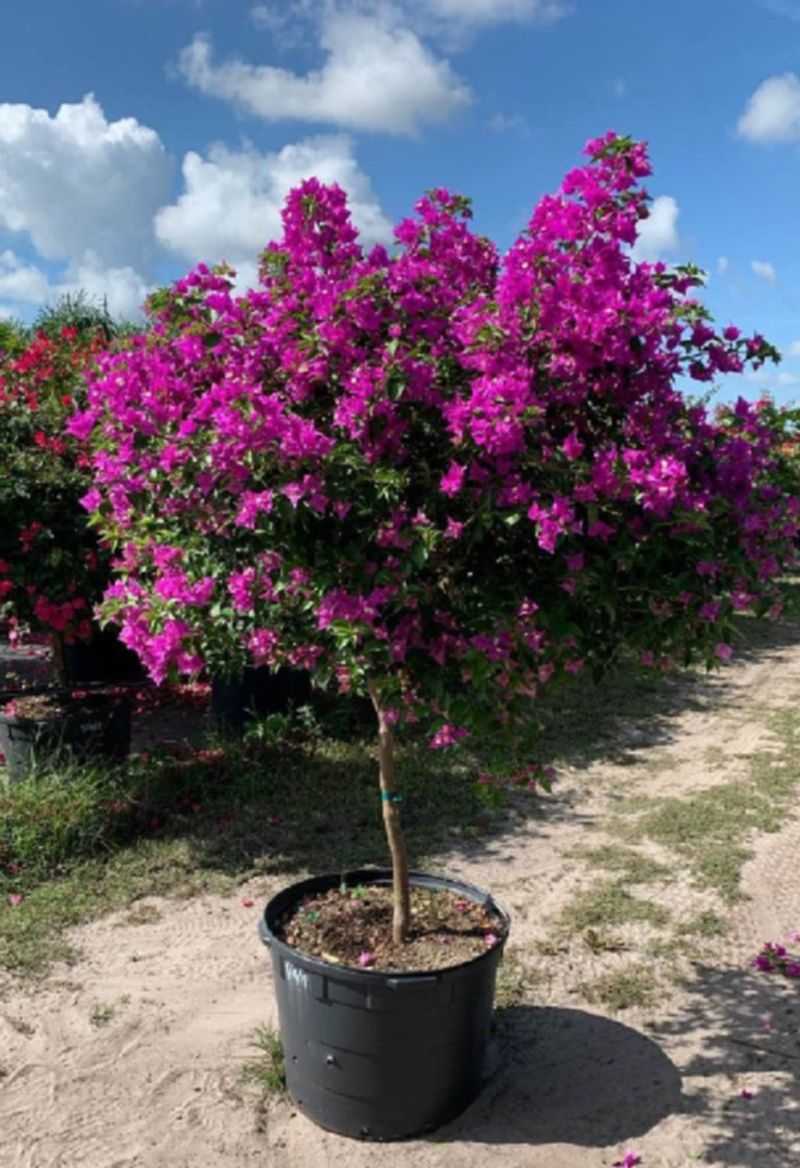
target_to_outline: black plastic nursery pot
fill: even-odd
[[[451,892],[482,905],[497,918],[499,943],[470,961],[444,969],[420,973],[365,970],[337,965],[302,953],[280,940],[274,929],[281,918],[306,897],[340,887],[391,883],[391,871],[364,870],[309,879],[285,889],[268,903],[260,923],[260,936],[271,952],[288,1091],[298,1108],[319,1126],[349,1137],[377,1140],[406,1139],[434,1129],[458,1115],[478,1093],[482,1084],[493,1005],[496,974],[509,926],[509,917],[486,892],[464,882],[416,872],[411,874],[412,886]]]
[[[211,708],[216,723],[224,732],[241,735],[248,720],[265,717],[273,713],[286,713],[308,701],[310,694],[310,676],[308,672],[290,669],[286,667],[273,671],[266,667],[247,666],[241,677],[231,678],[211,677]]]
[[[122,761],[129,754],[131,734],[131,706],[127,698],[95,693],[87,698],[67,702],[62,712],[40,716],[0,713],[0,751],[5,755],[8,780],[14,782],[22,780],[37,766],[62,762],[71,759],[85,760],[95,758]]]

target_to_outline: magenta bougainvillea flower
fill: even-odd
[[[712,663],[732,656],[732,612],[780,610],[779,576],[793,560],[799,501],[775,486],[776,440],[763,404],[739,401],[716,416],[682,396],[677,383],[757,367],[775,352],[760,336],[743,337],[733,325],[717,331],[693,293],[701,278],[693,269],[634,262],[629,249],[648,204],[640,180],[650,172],[645,146],[611,134],[588,144],[589,164],[569,173],[558,193],[541,199],[521,237],[502,259],[488,240],[471,232],[468,201],[443,190],[431,191],[396,229],[397,249],[361,249],[341,190],[309,179],[287,197],[283,238],[266,248],[258,288],[237,297],[228,270],[200,267],[151,300],[152,329],[121,352],[104,355],[70,431],[93,445],[94,484],[84,500],[101,532],[117,547],[117,581],[106,593],[105,608],[156,679],[203,669],[236,672],[245,662],[306,667],[347,693],[360,690],[368,673],[379,677],[396,721],[432,718],[432,746],[449,746],[466,737],[488,702],[505,719],[556,676],[606,667],[626,643],[651,667],[664,668],[696,651]]]
[[[615,1161],[611,1168],[638,1168],[643,1165],[643,1161],[640,1156],[633,1152],[627,1152],[621,1160]]]
[[[770,973],[778,973],[790,979],[800,979],[800,956],[791,954],[784,945],[771,941],[765,941],[760,951],[751,961],[751,966],[759,972]]]

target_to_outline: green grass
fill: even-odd
[[[728,922],[711,909],[700,912],[694,917],[680,925],[677,931],[679,936],[683,936],[703,938],[714,938],[726,935],[729,930]]]
[[[156,895],[187,896],[205,892],[227,892],[233,887],[236,878],[230,874],[196,866],[190,839],[146,839],[138,842],[102,860],[79,861],[66,873],[50,880],[39,882],[27,892],[22,906],[10,907],[4,897],[0,902],[0,967],[22,974],[41,974],[55,961],[73,959],[76,953],[63,937],[67,929],[103,914],[127,908],[144,896]]]
[[[583,860],[592,868],[600,868],[618,874],[619,879],[625,883],[634,884],[651,883],[667,879],[672,873],[672,869],[633,849],[619,844],[577,848],[569,854]]]
[[[658,799],[630,799],[619,808],[615,829],[630,842],[652,841],[672,851],[686,862],[698,883],[717,892],[727,904],[739,900],[741,869],[751,855],[750,839],[755,832],[775,832],[782,827],[800,781],[800,750],[796,741],[797,732],[792,725],[790,732],[784,735],[785,751],[779,756],[763,753],[753,757],[748,776],[703,789],[686,796]]]
[[[580,934],[585,944],[596,953],[614,949],[618,940],[608,929],[635,920],[658,926],[665,924],[668,916],[662,906],[640,899],[629,891],[629,886],[669,880],[679,864],[702,886],[729,904],[739,899],[742,867],[752,854],[751,843],[756,832],[777,832],[794,809],[800,778],[800,721],[792,707],[763,714],[764,720],[776,737],[776,750],[756,752],[745,760],[746,774],[682,796],[659,798],[627,797],[600,827],[621,842],[577,849],[572,854],[583,860],[590,869],[614,873],[616,880],[605,881],[578,895],[564,911],[560,921]],[[649,939],[645,946],[645,961],[582,983],[578,988],[587,1001],[615,1010],[650,1005],[657,989],[653,962],[663,976],[680,977],[688,962],[707,956],[709,943],[726,934],[729,925],[720,912],[711,906]],[[676,864],[658,864],[631,846],[651,843],[675,857]]]
[[[559,916],[559,924],[579,933],[589,929],[607,929],[630,923],[641,922],[655,926],[664,925],[670,916],[663,907],[653,902],[632,895],[621,882],[610,882],[606,881],[578,894],[570,903],[566,905]]]
[[[255,1031],[252,1044],[256,1051],[255,1055],[245,1063],[242,1074],[244,1080],[255,1084],[260,1088],[263,1099],[282,1096],[286,1091],[285,1063],[282,1043],[279,1035],[263,1025]]]
[[[530,998],[531,992],[544,978],[544,974],[523,963],[515,950],[506,947],[497,975],[495,998],[495,1006],[497,1010],[505,1010],[521,1005]]]
[[[658,986],[657,980],[650,967],[642,963],[631,963],[622,969],[599,976],[590,981],[582,981],[576,989],[589,1004],[600,1005],[613,1011],[621,1011],[634,1007],[645,1007],[653,1004]]]
[[[612,933],[590,927],[582,931],[581,939],[586,946],[594,953],[618,952],[629,947],[618,936]]]
[[[22,883],[29,887],[31,883],[57,875],[71,861],[108,850],[136,833],[139,821],[147,811],[148,793],[144,787],[142,770],[134,767],[127,773],[118,768],[100,769],[69,767],[60,772],[32,776],[10,788],[0,800],[0,864],[6,870],[18,867],[24,872]]]
[[[156,906],[148,904],[135,904],[125,916],[123,920],[124,925],[146,925],[156,923],[162,919],[162,913]]]
[[[92,1026],[98,1029],[103,1028],[109,1024],[130,1001],[129,995],[123,995],[117,1002],[97,1003],[93,1006],[89,1016],[89,1020]]]

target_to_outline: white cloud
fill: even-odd
[[[474,27],[493,24],[526,22],[531,20],[550,21],[564,15],[567,10],[566,4],[549,0],[417,0],[417,4],[425,13],[467,26]]]
[[[27,236],[35,253],[23,260],[15,250],[0,251],[0,303],[24,309],[56,300],[61,295],[83,289],[95,300],[105,300],[114,316],[136,316],[148,292],[149,261],[161,247],[192,261],[227,259],[240,269],[240,280],[255,281],[258,253],[281,229],[280,211],[289,188],[311,175],[341,185],[348,193],[354,219],[365,243],[392,239],[391,227],[365,173],[359,168],[350,138],[334,134],[310,138],[270,154],[213,146],[205,156],[188,152],[183,163],[184,191],[174,203],[168,204],[171,164],[157,135],[131,118],[109,123],[91,95],[78,106],[62,106],[55,116],[28,106],[0,106],[0,229]]]
[[[391,225],[383,213],[368,178],[359,167],[353,152],[353,142],[345,135],[320,136],[284,147],[278,152],[264,155],[252,150],[234,152],[221,144],[211,147],[207,159],[192,151],[183,160],[185,190],[176,203],[163,207],[156,216],[156,233],[161,244],[194,263],[202,260],[213,263],[223,258],[240,269],[246,269],[247,279],[254,275],[257,256],[270,240],[277,238],[282,230],[281,210],[287,192],[302,180],[316,175],[322,182],[337,183],[347,191],[349,205],[363,242],[391,241]],[[240,282],[245,278],[245,270],[240,271]]]
[[[720,256],[717,261],[717,273],[720,275],[725,275],[729,269],[729,259],[725,256]]]
[[[385,18],[394,10],[395,16],[416,29],[445,35],[445,39],[451,39],[447,34],[457,30],[462,33],[496,24],[519,23],[549,23],[567,14],[571,7],[562,0],[396,0],[393,4],[386,0],[371,0],[339,0],[338,4],[325,0],[263,0],[250,8],[250,18],[255,27],[276,37],[281,45],[298,41],[295,31],[312,21],[317,22],[333,9],[343,12],[368,12]]]
[[[27,235],[40,255],[51,260],[78,261],[90,250],[111,266],[141,262],[152,242],[151,218],[168,193],[173,167],[156,132],[129,118],[108,122],[93,95],[87,95],[80,104],[63,104],[54,116],[25,104],[0,104],[0,229]]]
[[[750,266],[754,274],[772,284],[777,284],[777,274],[773,265],[767,261],[757,260],[752,260]]]
[[[260,30],[272,32],[283,27],[284,23],[284,18],[274,5],[270,5],[263,3],[258,3],[250,11],[250,18],[255,27]]]
[[[112,316],[122,319],[134,318],[139,315],[150,286],[132,266],[114,267],[105,267],[95,253],[87,252],[80,263],[70,269],[65,283],[56,289],[57,295],[82,289],[94,300],[105,300]]]
[[[783,389],[790,389],[800,385],[800,375],[770,368],[763,368],[758,370],[749,369],[745,371],[745,376],[748,381],[757,385],[763,390],[769,391]]]
[[[42,268],[31,262],[23,261],[9,249],[0,253],[0,297],[19,306],[37,306],[54,301],[66,293],[75,293],[82,289],[94,300],[105,301],[112,315],[121,318],[131,318],[138,314],[148,290],[141,276],[131,268],[107,268],[92,252],[87,252],[80,262],[69,267],[59,279],[51,279]],[[18,309],[8,310],[13,315]]]
[[[397,11],[381,7],[373,14],[327,7],[320,25],[319,42],[327,57],[322,67],[303,76],[272,65],[252,65],[235,58],[215,64],[210,39],[199,34],[180,54],[179,69],[190,85],[204,93],[227,100],[269,121],[294,120],[333,124],[347,128],[414,135],[422,123],[443,121],[470,102],[471,94],[444,59],[437,59],[399,19]]]
[[[487,124],[490,129],[497,133],[518,132],[526,133],[528,129],[527,121],[523,115],[505,115],[501,113],[497,113],[490,118]]]
[[[679,214],[679,205],[673,196],[658,196],[650,205],[648,218],[639,222],[636,244],[632,250],[633,258],[638,261],[646,260],[650,261],[662,258],[664,254],[679,249],[680,241],[677,229],[677,222]]]
[[[754,92],[749,99],[747,106],[738,123],[739,135],[753,142],[762,143],[792,142],[800,139],[800,79],[795,73],[787,73],[766,79]]]
[[[54,115],[26,104],[0,104],[0,230],[27,238],[39,258],[60,265],[60,274],[52,276],[35,261],[21,261],[11,249],[0,254],[0,298],[23,305],[38,305],[83,287],[93,298],[106,299],[113,314],[131,316],[140,306],[147,289],[144,275],[154,254],[153,216],[169,194],[173,165],[157,133],[131,117],[109,122],[97,100],[89,94],[78,104],[62,104]]]
[[[37,267],[18,258],[13,251],[7,249],[0,253],[0,296],[8,300],[26,303],[39,303],[47,298],[49,291],[49,283],[45,274]]]
[[[800,357],[800,340],[791,343],[789,347],[788,352],[791,357]]]
[[[313,26],[319,23],[320,9],[320,0],[270,0],[270,3],[257,3],[250,10],[249,17],[255,28],[270,35],[273,42],[282,50],[306,46],[313,33]]]

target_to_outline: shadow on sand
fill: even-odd
[[[734,1168],[786,1168],[800,1163],[800,1110],[797,1105],[800,1064],[800,1001],[797,984],[739,969],[696,966],[681,1008],[668,1020],[652,1027],[650,1037],[617,1021],[572,1008],[515,1006],[499,1013],[497,1064],[480,1096],[464,1114],[434,1135],[436,1142],[534,1146],[560,1144],[599,1149],[639,1139],[670,1116],[684,1116],[702,1141],[704,1161]],[[742,1098],[741,1085],[746,1082],[753,1098]]]
[[[737,1168],[784,1167],[800,1164],[800,1110],[797,1105],[800,1070],[800,987],[797,982],[744,969],[698,965],[686,987],[689,996],[679,1014],[653,1028],[654,1036],[680,1057],[684,1078],[691,1086],[685,1110],[701,1119],[706,1132],[705,1155],[709,1161]],[[711,1078],[723,1082],[728,1098],[712,1100],[707,1086]],[[743,1099],[740,1093],[743,1082],[752,1093],[752,1099]],[[684,1054],[679,1053],[683,1042],[690,1044]]]
[[[460,1118],[435,1134],[437,1140],[498,1144],[571,1144],[586,1147],[602,1147],[639,1137],[668,1116],[683,1109],[680,1072],[655,1042],[633,1029],[618,1022],[580,1010],[515,1006],[501,1013],[499,1029],[503,1053],[498,1068],[476,1102]]]

